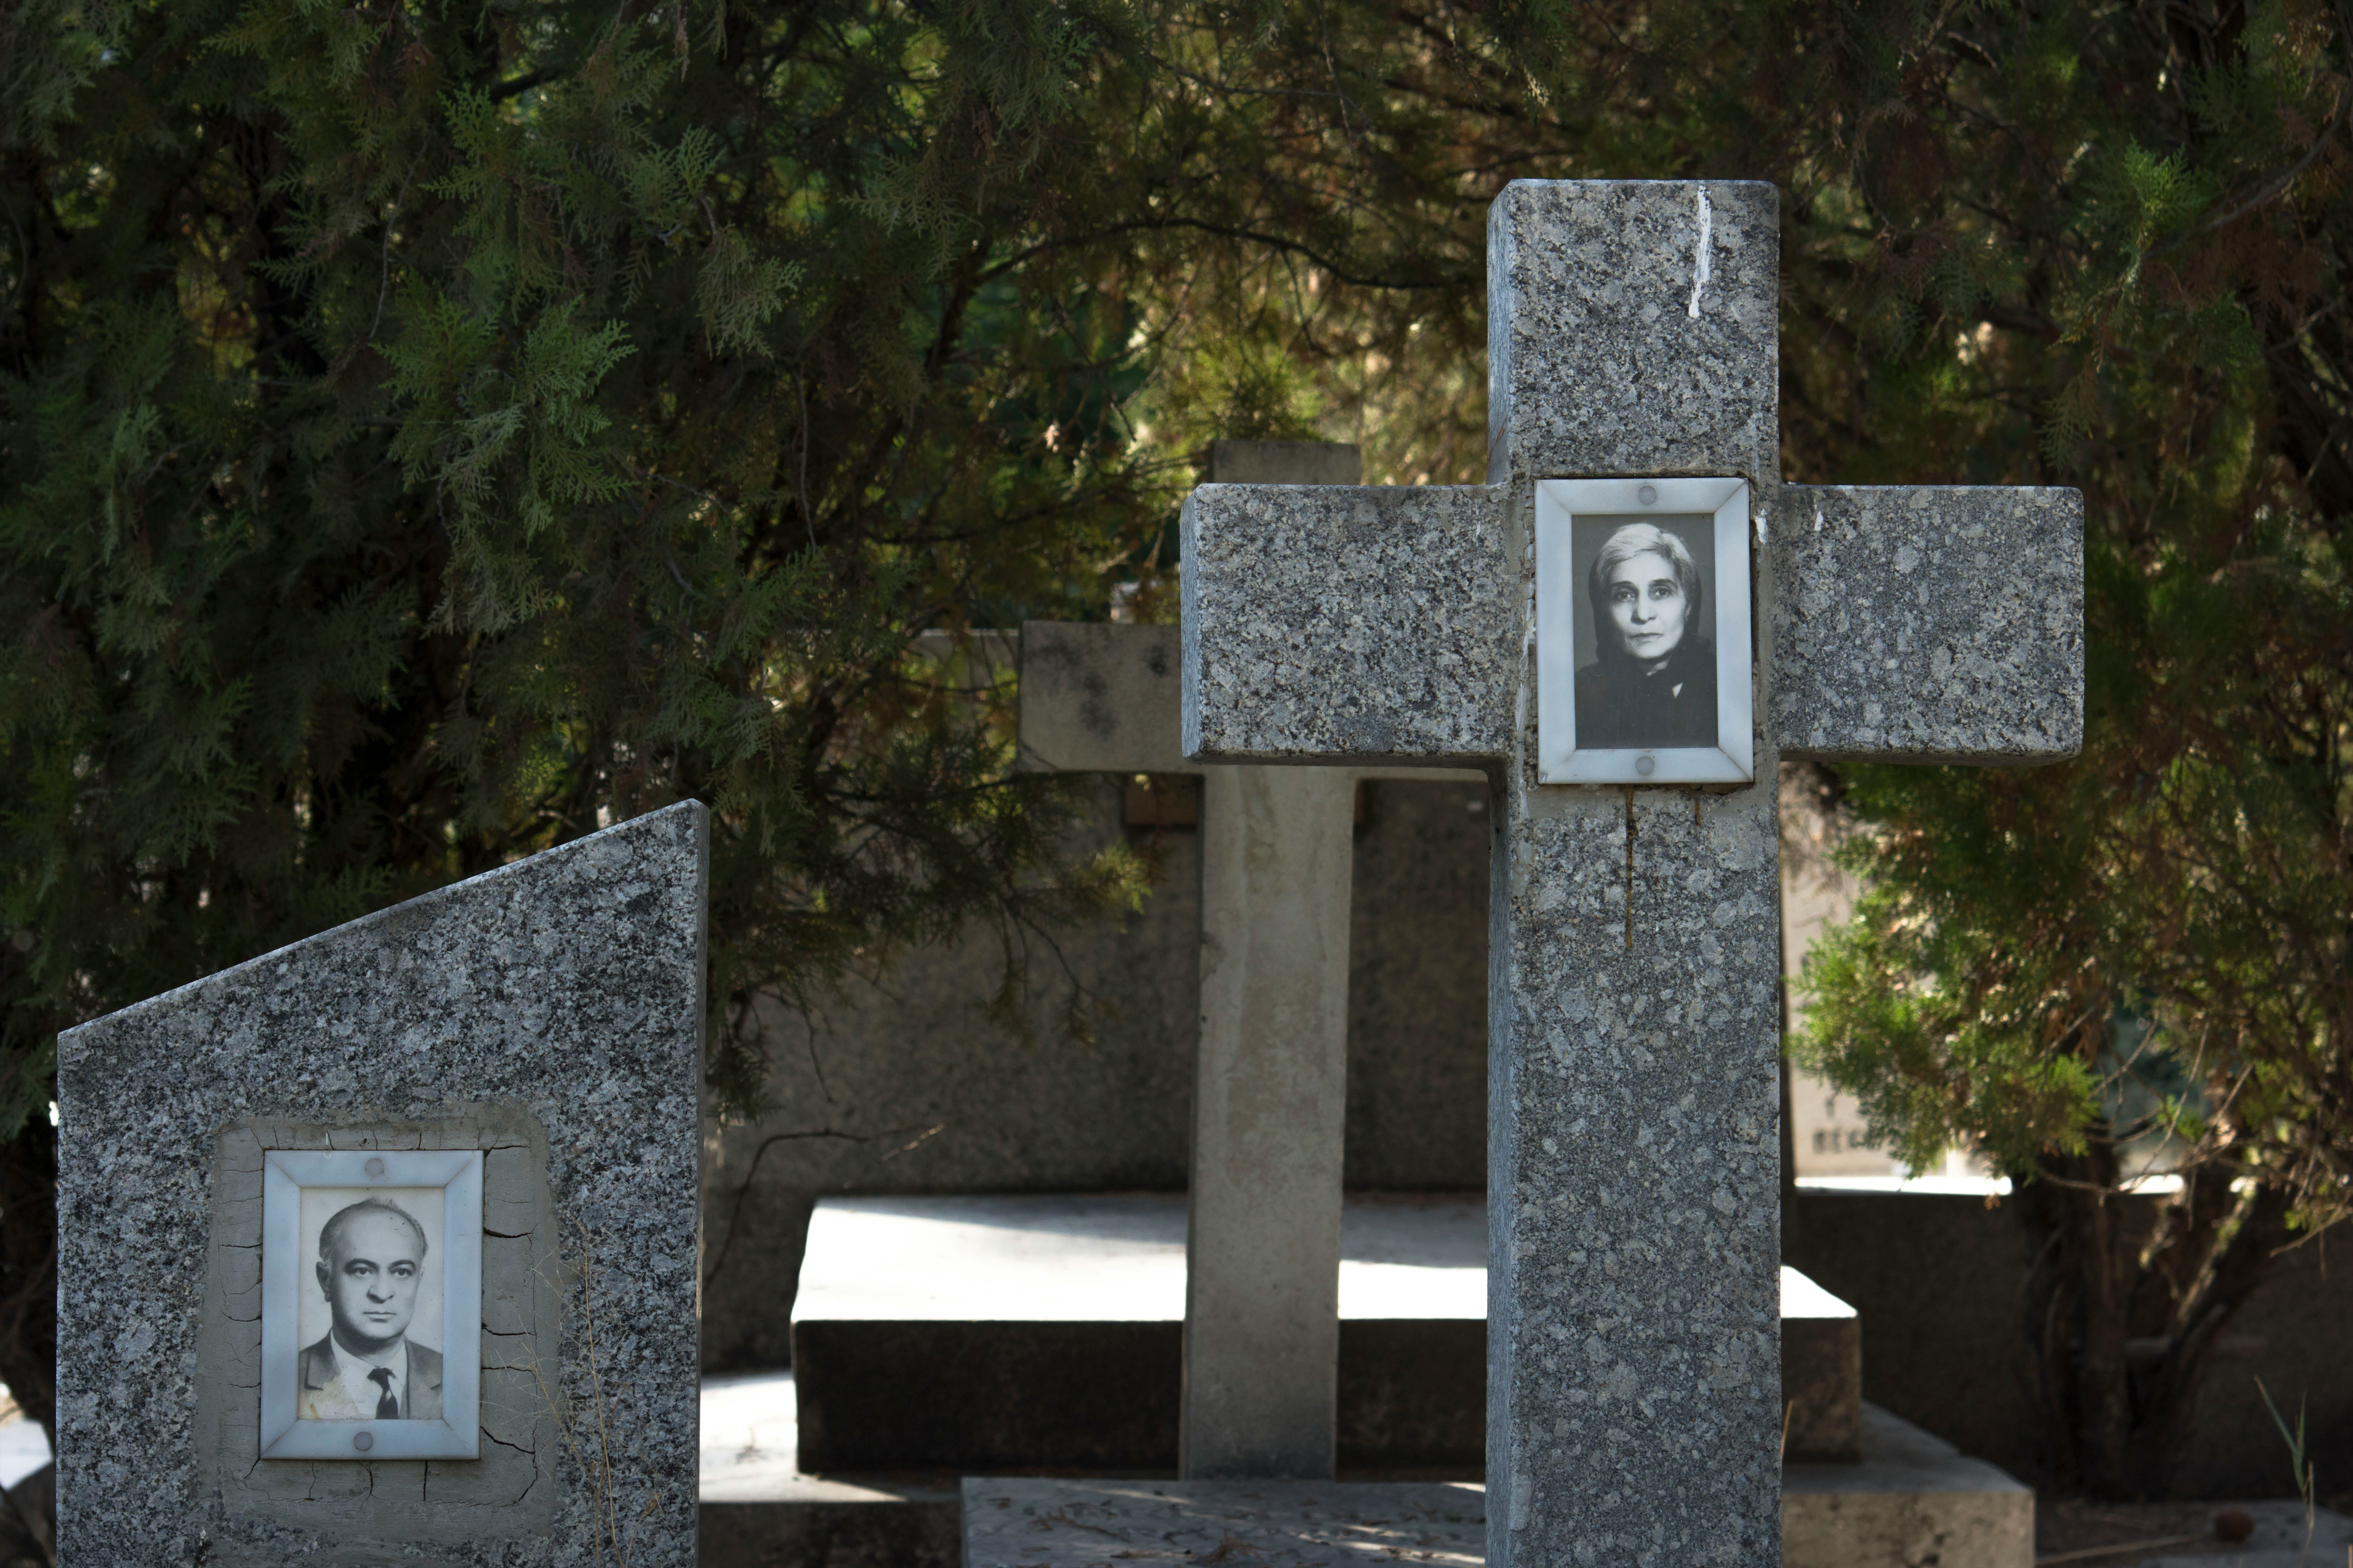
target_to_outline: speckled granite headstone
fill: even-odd
[[[63,1562],[100,1568],[206,1563],[427,1564],[692,1564],[697,1523],[699,1102],[707,858],[707,815],[689,801],[319,935],[64,1034],[59,1040],[58,1552]],[[262,1157],[272,1149],[484,1150],[480,1458],[385,1462],[258,1459]]]
[[[1782,485],[1778,447],[1778,194],[1757,183],[1516,182],[1489,209],[1490,484],[1416,489],[1203,486],[1183,513],[1186,754],[1203,762],[1475,763],[1493,777],[1489,1089],[1490,1331],[1487,1560],[1494,1568],[1779,1563],[1778,828],[1775,778],[1779,755],[2029,764],[2071,755],[2080,743],[2083,688],[2081,496],[2059,489],[1835,489]],[[1534,494],[1540,479],[1683,476],[1743,477],[1755,505],[1755,781],[1747,786],[1600,787],[1536,782]]]

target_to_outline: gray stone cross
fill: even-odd
[[[1261,763],[1476,764],[1493,780],[1489,1132],[1489,1564],[1762,1564],[1780,1562],[1779,1489],[1778,757],[2029,765],[2070,756],[2081,744],[2082,677],[2081,496],[2063,489],[1818,488],[1781,483],[1778,448],[1778,193],[1761,183],[1513,183],[1489,211],[1490,483],[1461,488],[1201,487],[1183,517],[1185,752],[1195,759]],[[1754,541],[1753,597],[1753,781],[1693,787],[1539,784],[1537,672],[1550,628],[1536,618],[1539,482],[1687,476],[1746,480]]]

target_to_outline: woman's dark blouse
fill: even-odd
[[[1715,662],[1710,640],[1696,636],[1686,638],[1657,671],[1646,674],[1638,663],[1616,658],[1598,660],[1578,669],[1576,679],[1576,736],[1577,749],[1659,748],[1715,745],[1718,740]]]

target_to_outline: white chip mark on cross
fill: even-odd
[[[1710,254],[1712,244],[1713,215],[1705,187],[1703,184],[1696,189],[1697,224],[1694,277],[1687,311],[1688,318],[1699,318],[1702,293],[1710,277]]]
[[[1489,1114],[1489,1430],[1490,1565],[1779,1563],[1778,760],[1781,755],[2028,765],[2073,754],[2083,727],[2081,496],[2063,489],[1820,488],[1782,484],[1778,450],[1778,192],[1752,183],[1514,182],[1489,209],[1490,483],[1474,487],[1290,489],[1205,485],[1187,501],[1183,527],[1185,751],[1194,759],[1262,763],[1480,765],[1493,779]],[[1754,783],[1726,788],[1550,786],[1537,783],[1535,493],[1542,479],[1744,478],[1760,520],[1754,583],[1718,588],[1754,594]],[[1708,230],[1705,309],[1671,310],[1687,284],[1683,226],[1695,204]],[[1609,1125],[1651,1129],[1647,1144],[1596,1135]]]

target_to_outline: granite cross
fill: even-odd
[[[1819,488],[1782,483],[1778,451],[1778,193],[1767,184],[1514,182],[1489,209],[1490,483],[1465,488],[1201,487],[1183,513],[1183,675],[1187,756],[1231,763],[1472,764],[1489,771],[1494,805],[1490,963],[1488,1564],[1779,1563],[1778,1348],[1778,757],[2029,765],[2067,757],[2081,744],[2081,496],[2064,489]],[[1727,637],[1727,710],[1743,715],[1703,784],[1640,784],[1642,757],[1617,754],[1606,785],[1544,781],[1571,776],[1562,621],[1543,619],[1546,514],[1560,481],[1625,481],[1620,512],[1680,486],[1747,499],[1714,538],[1727,563],[1755,548],[1753,583],[1726,579],[1716,626],[1754,633]]]
[[[1021,639],[1020,765],[1024,770],[1201,775],[1202,963],[1190,1170],[1179,1466],[1186,1478],[1330,1478],[1335,1462],[1353,805],[1356,784],[1368,777],[1479,778],[1458,770],[1204,767],[1182,758],[1176,627],[1157,625],[1027,623]],[[1209,476],[1354,482],[1356,449],[1327,444],[1213,442]]]

